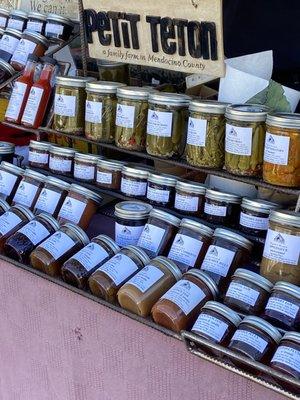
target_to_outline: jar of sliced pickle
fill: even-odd
[[[99,77],[100,81],[104,81],[121,82],[125,84],[129,84],[129,65],[124,63],[110,61],[108,60],[97,60],[97,64],[99,73]]]
[[[147,199],[151,205],[158,206],[169,207],[173,206],[175,195],[176,177],[169,175],[161,174],[156,172],[154,173],[150,173],[148,177],[147,194]]]
[[[217,190],[207,189],[205,194],[204,217],[207,221],[214,224],[231,225],[235,225],[238,220],[240,212],[240,206],[242,199],[241,197],[233,194],[221,192]]]
[[[113,190],[120,190],[121,187],[122,169],[125,163],[120,161],[114,160],[108,160],[100,159],[97,164],[96,185],[100,187]]]
[[[90,154],[77,153],[75,154],[74,163],[74,178],[80,181],[86,182],[87,183],[91,183],[95,182],[97,162],[98,162],[98,157],[94,155]]]
[[[205,198],[206,186],[203,184],[187,181],[177,181],[176,187],[176,191],[174,208],[180,212],[189,215],[201,216],[203,212]]]

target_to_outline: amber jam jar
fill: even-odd
[[[295,379],[300,379],[300,333],[296,332],[287,332],[283,337],[280,342],[278,347],[269,365],[274,369]]]
[[[182,213],[189,215],[201,216],[203,212],[206,188],[205,184],[199,184],[195,182],[183,181],[178,181],[176,185],[176,191],[174,207],[177,210]]]
[[[7,239],[4,245],[4,251],[7,256],[18,261],[26,264],[29,263],[29,256],[36,246],[37,246],[43,241],[59,229],[59,224],[53,217],[48,214],[40,214],[33,219]]]
[[[113,190],[120,190],[121,187],[122,169],[125,164],[124,162],[113,160],[99,160],[97,166],[96,185],[102,188],[105,188]]]
[[[226,305],[240,313],[254,315],[260,315],[264,308],[270,295],[271,290],[273,287],[272,283],[260,275],[246,269],[239,268],[235,272],[224,298],[224,302]]]
[[[217,228],[214,233],[212,243],[209,247],[202,264],[200,268],[210,275],[215,281],[220,291],[221,295],[224,295],[230,282],[230,278],[238,267],[248,262],[253,245],[250,241],[242,236],[231,231],[220,228]]]
[[[10,17],[7,24],[7,28],[15,29],[22,32],[25,28],[27,23],[28,15],[27,13],[21,10],[12,10],[10,13]]]
[[[5,200],[1,199],[0,200],[0,216],[4,214],[10,207],[10,206]]]
[[[69,192],[67,197],[66,197],[58,215],[58,221],[61,225],[66,222],[72,222],[77,224],[83,229],[87,229],[92,218],[97,211],[99,205],[102,201],[102,197],[98,194],[84,187],[75,184],[71,184]]]
[[[29,146],[29,157],[28,162],[29,160],[29,166],[38,168],[47,169],[49,161],[49,154],[50,144],[45,142],[42,142],[31,140]]]
[[[171,214],[157,209],[153,209],[150,213],[148,221],[144,228],[138,241],[138,246],[144,249],[151,258],[153,258],[159,255],[167,255],[169,251],[179,227],[180,223],[180,219]]]
[[[121,187],[121,192],[125,195],[129,197],[143,198],[146,196],[147,188],[147,183],[149,171],[140,167],[130,166],[123,166],[122,170]]]
[[[187,219],[183,219],[180,224],[179,230],[175,237],[169,252],[168,257],[176,262],[176,263],[180,268],[183,273],[190,269],[201,265],[211,241],[213,230],[206,226],[193,220]]]
[[[82,248],[89,243],[89,238],[83,230],[77,226],[71,223],[67,223],[38,246],[30,255],[30,262],[32,267],[45,273],[51,276],[56,276],[60,274],[63,263]]]
[[[149,203],[155,206],[172,207],[174,203],[175,194],[176,178],[171,176],[158,173],[150,173],[148,177],[147,194],[147,199]]]
[[[112,239],[105,235],[99,235],[91,240],[91,242],[65,262],[62,267],[61,273],[64,280],[72,285],[82,289],[86,287],[88,279],[92,274],[95,271],[107,261],[120,251],[119,247]]]
[[[148,264],[150,260],[146,253],[142,250],[135,246],[126,246],[118,253],[99,268],[91,275],[88,282],[91,292],[96,296],[102,298],[111,303],[117,302],[117,293],[120,287],[134,275],[138,271]]]
[[[47,177],[45,181],[44,186],[35,204],[34,213],[37,214],[43,212],[47,213],[51,215],[55,218],[57,218],[58,214],[70,188],[70,184],[66,182],[56,178],[52,177]]]
[[[56,174],[60,174],[68,176],[73,176],[73,166],[74,162],[75,150],[68,148],[59,147],[55,146],[51,146],[49,152],[49,169],[52,173]]]
[[[149,316],[153,306],[165,292],[177,282],[182,277],[182,273],[175,263],[165,257],[160,256],[150,261],[150,263],[141,270],[122,286],[118,292],[118,301],[122,308],[126,309],[138,315],[145,317]]]
[[[287,330],[300,330],[300,289],[298,286],[282,281],[283,282],[278,282],[274,285],[271,296],[269,299],[264,311],[263,316],[267,320],[280,328]]]
[[[98,157],[90,154],[75,153],[74,164],[74,178],[80,181],[82,181],[88,183],[93,183],[95,182],[96,174],[97,163],[99,159]]]
[[[218,290],[214,282],[205,272],[196,269],[192,269],[183,275],[182,279],[179,281],[164,294],[153,307],[151,311],[152,316],[155,322],[173,331],[179,332],[182,330],[190,329],[204,304],[210,300],[214,300],[218,294]]]
[[[12,202],[13,205],[17,204],[21,204],[33,210],[36,202],[43,187],[46,177],[46,176],[35,171],[30,169],[26,169],[20,182]]]
[[[230,225],[236,225],[240,214],[240,206],[242,199],[241,197],[233,194],[225,193],[215,190],[211,189],[207,189],[205,196],[204,214],[204,218],[211,223],[215,224]]]
[[[152,210],[152,206],[147,204],[140,201],[125,201],[119,203],[115,205],[115,241],[119,246],[136,245],[145,226],[149,217],[150,211]]]
[[[0,165],[0,198],[6,201],[10,204],[16,192],[23,175],[24,174],[24,170],[8,162],[2,161]]]

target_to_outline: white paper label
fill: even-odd
[[[254,306],[259,296],[259,292],[251,288],[235,282],[231,282],[225,297],[230,297],[236,299],[245,303],[249,305]]]
[[[134,106],[130,106],[119,104],[117,104],[116,119],[116,125],[120,127],[129,128],[133,128],[134,126],[135,111],[135,107]]]
[[[162,299],[166,299],[176,304],[187,316],[205,297],[205,293],[196,285],[192,282],[186,280],[182,280],[178,282],[162,296]]]
[[[226,277],[235,255],[235,252],[218,246],[210,245],[202,264],[201,269],[206,270],[221,276]]]
[[[92,242],[91,242],[73,256],[72,255],[72,259],[76,260],[81,263],[84,268],[88,271],[92,270],[94,268],[99,264],[105,259],[109,257],[109,255],[99,244]]]
[[[86,122],[95,123],[102,123],[102,102],[95,102],[87,100],[86,99],[85,119]]]
[[[46,153],[41,153],[34,151],[30,151],[29,149],[29,160],[30,162],[34,162],[36,163],[48,165],[49,155]]]
[[[157,252],[165,233],[165,230],[161,228],[151,224],[146,224],[142,232],[138,242],[138,246],[139,246],[154,253],[156,253]]]
[[[108,184],[112,184],[113,173],[106,173],[97,171],[97,183]]]
[[[60,35],[63,33],[63,25],[57,24],[55,24],[47,22],[46,27],[46,36],[50,33]]]
[[[187,144],[199,147],[205,147],[206,139],[207,124],[207,120],[203,119],[198,119],[190,117],[188,123]]]
[[[199,315],[199,316],[192,329],[194,331],[205,334],[218,342],[220,342],[222,339],[225,333],[228,328],[228,324],[214,317],[204,313],[203,313]]]
[[[210,204],[206,202],[205,201],[204,212],[209,215],[222,216],[226,216],[227,212],[227,207],[225,206],[219,206],[214,204]]]
[[[43,89],[35,87],[32,87],[30,91],[30,92],[26,105],[22,118],[22,122],[25,122],[29,124],[34,125],[34,124],[39,107],[44,91]]]
[[[50,253],[55,260],[57,260],[66,253],[73,247],[74,247],[75,243],[70,237],[63,232],[56,232],[42,243],[39,247],[43,248],[44,249],[49,253]]]
[[[0,193],[6,195],[4,196],[9,196],[11,193],[17,180],[17,176],[16,176],[5,171],[0,171]]]
[[[203,244],[203,242],[185,235],[177,234],[174,240],[168,256],[170,259],[181,262],[186,265],[190,267],[194,267],[199,254]]]
[[[1,216],[0,217],[0,234],[3,236],[9,232],[22,222],[21,218],[20,218],[15,214],[13,212],[7,211]]]
[[[42,22],[32,21],[28,21],[27,24],[26,29],[32,31],[39,33],[41,33],[43,25],[43,23]]]
[[[5,17],[0,17],[0,28],[5,28],[7,23],[7,18]]]
[[[283,165],[288,165],[290,138],[286,136],[275,135],[268,132],[267,131],[265,140],[264,157],[264,161],[268,162],[272,164]]]
[[[35,208],[36,209],[46,212],[52,215],[54,212],[60,200],[61,196],[61,194],[56,192],[49,189],[48,189],[43,188],[41,192],[36,203]]]
[[[98,270],[103,272],[111,278],[116,286],[120,285],[128,279],[131,275],[135,273],[138,269],[137,265],[127,256],[123,254],[119,253],[113,257],[99,268]]]
[[[183,195],[178,193],[176,193],[175,200],[175,208],[179,210],[187,211],[191,211],[194,212],[198,210],[199,200],[199,198],[194,196],[187,195]]]
[[[148,110],[147,127],[147,134],[162,137],[171,137],[172,135],[172,130],[173,114],[170,112],[160,112],[152,110]]]
[[[269,229],[268,231],[264,249],[263,256],[268,259],[286,264],[298,266],[299,265],[300,245],[300,236],[295,236],[287,234],[277,232],[273,230]]]
[[[170,194],[170,191],[168,190],[163,190],[155,188],[153,188],[148,185],[147,190],[147,199],[158,202],[168,203]]]
[[[28,85],[20,82],[15,82],[15,83],[6,112],[5,116],[6,118],[10,118],[16,120],[18,119],[23,101],[25,93]]]
[[[50,233],[44,226],[44,225],[37,221],[31,221],[17,232],[21,233],[27,237],[33,244],[34,245],[36,245],[41,242],[50,235]]]
[[[151,265],[149,265],[145,267],[130,279],[127,283],[133,285],[143,293],[144,293],[157,282],[164,276],[164,273],[158,268],[150,264]]]
[[[240,329],[236,331],[232,338],[232,342],[234,340],[243,342],[249,345],[261,353],[263,353],[267,345],[267,341],[263,339],[254,333]]]
[[[115,225],[115,240],[118,245],[124,247],[122,246],[133,245],[137,245],[139,239],[144,228],[144,226],[125,226],[120,224],[116,222]]]
[[[18,204],[24,205],[30,208],[33,202],[33,201],[38,189],[38,187],[34,185],[27,182],[21,181],[18,188],[13,200],[15,202]]]
[[[95,174],[95,167],[93,166],[83,165],[75,161],[74,166],[74,178],[76,178],[86,180],[94,180]]]
[[[289,367],[298,372],[300,372],[300,351],[297,350],[290,347],[284,346],[279,346],[274,355],[271,361],[271,363],[276,362],[287,365]]]
[[[15,29],[21,31],[23,30],[24,21],[22,20],[13,19],[9,18],[7,28]]]
[[[86,203],[80,201],[71,197],[67,196],[63,204],[59,213],[59,217],[64,218],[64,219],[77,224],[79,222],[86,207]]]
[[[75,117],[76,113],[76,96],[63,95],[59,94],[55,94],[54,107],[54,114],[58,115],[71,117]]]
[[[298,306],[280,298],[272,297],[268,300],[267,306],[266,304],[266,309],[275,311],[281,314],[287,315],[289,317],[293,319],[295,319],[299,311],[299,306]]]
[[[226,124],[225,148],[225,151],[232,154],[247,156],[251,156],[252,146],[252,128],[246,127],[241,127],[233,126],[229,124]]]
[[[2,50],[10,54],[13,54],[18,44],[19,40],[19,39],[9,35],[5,34],[4,34],[0,42],[0,50]]]
[[[264,230],[264,231],[268,230],[269,222],[269,218],[260,217],[254,216],[241,212],[240,217],[240,225],[250,228],[256,229],[259,230]]]
[[[139,196],[144,196],[146,195],[147,187],[147,182],[141,182],[124,178],[122,176],[121,183],[121,192],[126,193],[124,194]]]
[[[51,170],[65,172],[71,172],[72,168],[72,160],[68,160],[60,158],[50,155],[49,162],[49,169]]]
[[[23,65],[25,65],[27,61],[29,54],[33,53],[37,45],[37,44],[29,40],[21,38],[12,57],[11,61],[19,63]]]

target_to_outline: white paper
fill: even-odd
[[[87,204],[76,199],[67,196],[63,204],[59,213],[59,217],[76,224],[79,222],[85,209]]]
[[[75,242],[67,235],[63,232],[56,232],[42,243],[40,247],[44,249],[53,256],[54,259],[57,260],[68,251],[75,245]]]
[[[268,344],[266,340],[263,339],[259,336],[252,332],[240,329],[241,330],[237,330],[232,338],[232,341],[240,341],[245,343],[249,345],[261,353],[263,353]]]
[[[158,268],[152,265],[149,265],[145,267],[130,279],[127,283],[133,285],[143,293],[144,293],[158,281],[164,276],[164,273]]]
[[[102,120],[102,102],[95,102],[87,100],[86,99],[85,119],[86,122],[94,123],[98,123],[101,124]]]
[[[103,248],[103,247],[96,243],[92,242],[91,242],[72,257],[72,259],[76,260],[81,263],[82,266],[88,271],[92,270],[94,268],[98,265],[105,259],[109,257],[109,254]]]
[[[150,224],[146,224],[142,232],[137,245],[141,247],[154,253],[156,253],[158,250],[163,238],[165,233],[164,229],[154,225]]]
[[[113,257],[100,267],[98,270],[103,272],[111,278],[117,287],[125,281],[133,274],[138,270],[137,265],[127,256],[121,253],[119,253]]]
[[[300,351],[290,347],[284,346],[281,345],[277,350],[271,361],[272,363],[276,362],[287,365],[289,367],[295,370],[296,371],[300,372]]]
[[[44,225],[37,221],[31,221],[18,231],[18,232],[23,234],[24,235],[31,241],[33,245],[37,245],[50,235],[50,232],[46,229]]]
[[[162,137],[171,137],[172,135],[172,124],[173,116],[172,112],[161,112],[150,110],[148,111],[147,128],[147,134]]]
[[[50,190],[44,188],[41,192],[36,203],[35,208],[41,211],[44,211],[52,215],[54,212],[60,199],[61,199],[61,194],[55,191]]]
[[[183,234],[177,234],[170,249],[168,257],[169,258],[175,261],[178,261],[190,267],[194,267],[198,257],[203,244],[201,241]]]

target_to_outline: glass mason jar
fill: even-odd
[[[30,12],[28,15],[27,27],[26,28],[27,30],[32,31],[39,33],[43,35],[45,34],[45,29],[47,17],[45,14],[42,14],[38,12]]]
[[[47,14],[47,21],[46,25],[45,32],[46,37],[54,43],[62,43],[68,41],[70,38],[74,28],[74,23],[68,18],[64,16],[56,14]]]
[[[45,179],[46,181],[46,176],[28,168],[25,171],[13,199],[12,204],[20,204],[25,206],[32,210],[33,210],[36,202],[41,192],[44,185]]]
[[[151,205],[163,207],[172,207],[174,203],[175,194],[176,178],[170,175],[161,174],[156,172],[149,174],[148,178],[147,193],[147,199]]]
[[[87,83],[86,88],[87,96],[85,110],[85,135],[88,139],[101,142],[113,143],[115,139],[115,124],[116,114],[117,96],[116,98],[117,89],[125,85],[117,82],[109,82],[102,81]]]
[[[211,168],[222,168],[224,164],[225,146],[225,111],[228,104],[214,101],[204,100],[194,100],[190,102],[187,138],[187,143],[185,151],[187,161],[190,165]]]
[[[6,28],[10,13],[9,11],[3,8],[1,8],[0,11],[0,28],[4,29]]]
[[[8,63],[10,61],[13,54],[21,38],[22,34],[20,31],[14,29],[8,28],[4,31],[4,33],[0,42],[0,54],[1,60],[2,62],[6,62]],[[15,71],[12,66],[9,67],[13,70],[15,74]]]
[[[13,163],[13,158],[18,156],[15,156],[15,146],[13,143],[2,141],[0,141],[0,162],[5,161],[11,163]]]
[[[299,213],[291,211],[272,210],[270,214],[269,221],[269,227],[263,253],[262,260],[260,266],[260,273],[272,282],[275,283],[278,281],[286,281],[300,286],[300,218]]]
[[[95,182],[96,174],[97,162],[98,164],[99,157],[96,156],[91,154],[75,153],[74,162],[74,170],[73,174],[75,179],[84,182],[89,183],[93,183]]]
[[[225,116],[226,116],[225,152],[225,166],[226,170],[234,174],[256,177],[262,176],[262,169],[266,128],[265,123],[267,114],[269,110],[267,106],[246,104],[244,105],[232,105],[227,107]]]
[[[292,378],[299,380],[300,378],[300,333],[296,332],[287,332],[283,337],[280,342],[278,347],[270,363],[270,366],[277,371],[286,375]]]
[[[129,65],[124,63],[116,62],[105,60],[97,60],[97,64],[99,73],[99,80],[102,81],[120,82],[126,85],[129,84]]]
[[[143,198],[146,196],[147,188],[147,183],[149,172],[150,171],[139,166],[133,166],[129,165],[127,166],[123,166],[122,170],[121,187],[121,192],[126,196],[130,197]]]
[[[194,182],[178,180],[176,184],[176,191],[174,205],[175,210],[176,210],[187,215],[196,216],[202,216],[204,207],[205,194],[207,189],[206,185]]]
[[[185,148],[187,127],[189,96],[171,93],[155,93],[149,95],[149,107],[147,125],[147,140],[146,149],[148,154],[165,158],[180,157],[183,153]]]
[[[24,174],[24,170],[6,161],[2,161],[0,165],[0,198],[6,201],[10,204],[15,195],[20,182]]]
[[[7,28],[9,28],[17,30],[22,32],[25,28],[27,23],[28,15],[27,13],[21,10],[15,9],[17,10],[11,10],[10,15],[10,17],[7,24]]]
[[[16,74],[16,72],[11,65],[4,61],[0,59],[0,84],[4,83],[4,82],[12,77]],[[5,101],[6,107],[7,109],[8,103],[8,101]],[[6,110],[5,108],[5,111],[3,111],[3,117],[5,116]],[[3,90],[2,94],[8,92],[4,92]]]
[[[29,149],[29,159],[28,157],[29,165],[32,167],[47,169],[49,161],[49,154],[50,144],[47,142],[41,142],[33,140],[30,140]]]
[[[238,218],[240,214],[240,205],[242,201],[241,197],[230,193],[226,193],[211,189],[207,189],[205,195],[204,214],[204,218],[209,222],[215,224],[228,225],[233,226],[237,224]]]
[[[49,166],[48,164],[49,169],[52,173],[61,175],[72,176],[73,174],[74,162],[75,150],[68,148],[60,147],[51,145],[49,149]]]
[[[98,187],[103,188],[120,191],[121,187],[122,169],[125,164],[124,162],[116,160],[112,160],[100,159],[97,164],[96,183]]]
[[[300,114],[292,113],[273,113],[268,115],[267,120],[267,129],[264,152],[263,175],[263,180],[268,183],[281,186],[294,187],[300,187],[300,159],[299,155],[300,141]]]

